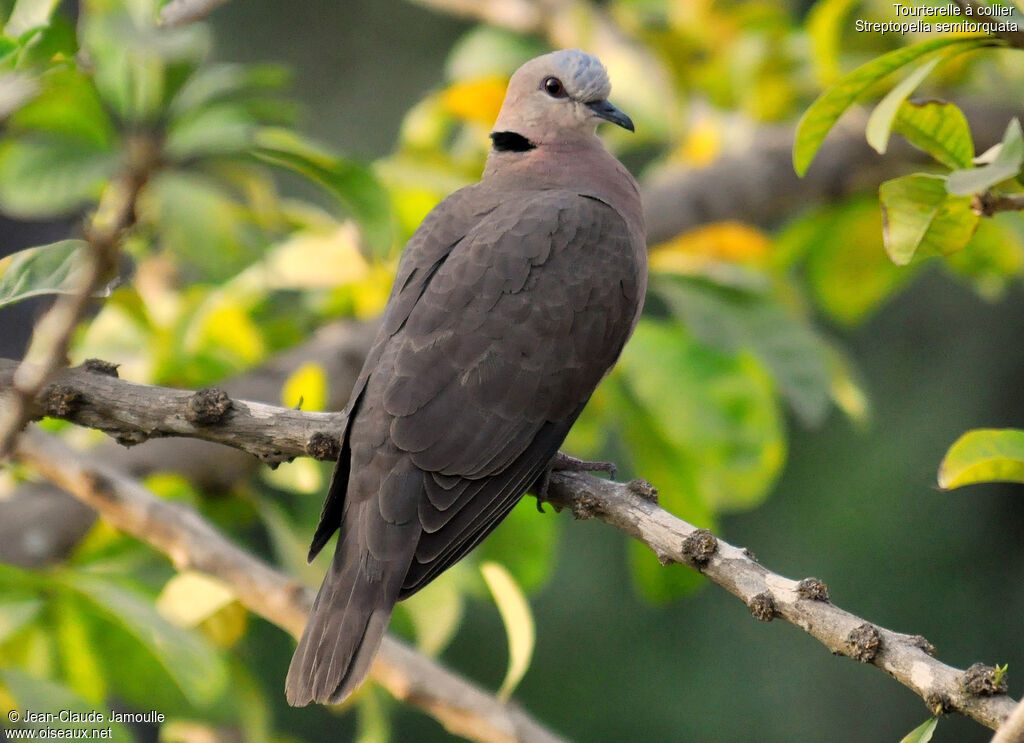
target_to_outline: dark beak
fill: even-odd
[[[633,122],[628,116],[606,100],[599,100],[584,104],[593,111],[595,115],[601,118],[623,127],[631,132],[635,132],[635,128]]]

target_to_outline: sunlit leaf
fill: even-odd
[[[1015,429],[975,429],[964,434],[950,447],[940,466],[938,477],[938,485],[944,489],[952,489],[974,483],[998,481],[1024,483],[1024,431]]]
[[[929,154],[939,162],[951,168],[969,168],[974,156],[974,147],[968,123],[962,111],[954,104],[941,101],[929,101],[920,103],[907,101],[900,106],[892,129],[906,138],[911,144]]]
[[[95,704],[103,701],[107,693],[107,686],[98,652],[78,601],[63,598],[53,603],[53,614],[58,645],[65,677],[71,688],[84,698]]]
[[[812,44],[811,49],[819,82],[824,85],[831,85],[841,74],[839,55],[839,43],[843,27],[850,12],[857,3],[857,0],[818,0],[807,15],[807,28]]]
[[[358,231],[353,222],[348,221],[329,231],[314,230],[296,231],[284,242],[273,247],[260,263],[256,264],[249,270],[252,280],[260,286],[279,289],[334,289],[343,285],[366,281],[370,273],[370,265],[360,252],[358,246]]]
[[[0,600],[0,642],[5,641],[32,622],[38,615],[42,607],[42,602],[37,599],[30,599]]]
[[[447,647],[458,629],[464,613],[465,600],[457,584],[455,572],[448,571],[409,598],[402,601],[400,605],[410,618],[415,632],[416,644],[420,651],[429,656],[435,656]]]
[[[0,307],[29,297],[57,293],[69,293],[78,291],[81,285],[84,262],[81,250],[87,246],[82,240],[64,240],[53,244],[22,250],[0,260]]]
[[[529,668],[535,644],[535,630],[533,618],[528,602],[514,579],[503,566],[494,562],[486,562],[479,567],[493,596],[505,626],[508,643],[509,661],[505,678],[496,695],[501,701],[507,701]]]
[[[212,703],[224,690],[227,679],[227,669],[222,658],[194,633],[176,626],[162,617],[153,606],[138,595],[110,582],[79,573],[67,578],[66,586],[89,600],[111,620],[129,633],[148,650],[166,671],[183,694],[195,704],[202,706]]]
[[[947,191],[952,195],[967,196],[983,192],[989,188],[1020,174],[1024,163],[1024,138],[1019,120],[1015,119],[1008,125],[997,154],[991,162],[980,167],[958,170],[948,176]]]
[[[6,73],[0,72],[0,125],[4,122],[7,118],[35,95],[39,89],[37,81],[26,75],[14,73]],[[5,40],[0,36],[0,64],[2,64],[6,49],[13,51],[5,46]]]
[[[932,738],[935,729],[937,725],[938,718],[930,718],[901,739],[900,743],[928,743]]]
[[[941,61],[941,57],[936,57],[923,64],[898,84],[879,102],[870,115],[866,127],[866,137],[870,146],[882,155],[886,152],[893,124],[902,105],[913,92]]]
[[[79,142],[65,139],[50,140],[19,138],[0,143],[0,210],[11,216],[30,219],[60,216],[72,212],[87,202],[97,199],[105,182],[118,167],[118,159],[116,155]]]
[[[816,302],[835,320],[848,325],[861,322],[912,275],[911,271],[897,267],[886,256],[883,244],[881,219],[877,198],[860,198],[820,208],[791,220],[775,239],[775,253],[781,266],[787,267],[805,261],[807,280]]]
[[[961,51],[992,44],[992,39],[987,36],[960,36],[956,37],[934,39],[898,49],[867,62],[842,78],[820,96],[805,112],[798,125],[794,145],[793,157],[794,167],[798,175],[803,176],[828,133],[839,118],[856,99],[875,83],[900,68],[927,54],[955,46]]]
[[[944,178],[923,174],[914,174],[885,182],[880,186],[879,195],[883,218],[883,235],[886,252],[896,265],[906,265],[917,255],[946,255],[964,248],[976,230],[980,218],[971,210],[969,197],[954,197],[947,193]]]
[[[368,685],[360,694],[358,700],[359,710],[357,734],[352,743],[391,743],[392,739],[391,719],[385,707],[385,702],[380,692],[374,687]]]
[[[384,256],[390,251],[393,235],[390,205],[390,197],[370,171],[360,164],[335,156],[288,130],[265,128],[256,134],[257,157],[265,161],[297,172],[318,183],[329,191],[360,223],[371,252],[378,256]]]
[[[233,591],[219,580],[195,571],[185,571],[172,578],[164,587],[156,602],[156,608],[165,618],[182,627],[198,628],[219,647],[231,647],[244,635],[247,626],[247,611],[242,607]]]
[[[89,713],[97,713],[97,704],[79,696],[66,686],[12,669],[0,669],[0,681],[15,699],[19,710],[46,711],[57,712],[63,710],[75,713],[87,721]],[[121,743],[134,743],[134,737],[122,724],[105,719],[102,723],[92,721],[74,722],[60,722],[60,728],[54,728],[53,722],[39,722],[21,723],[21,727],[29,729],[55,731],[55,730],[80,731],[80,737],[89,737],[98,729],[110,730],[110,737],[103,738]],[[64,737],[79,737],[69,732]]]
[[[17,1],[4,29],[4,33],[12,37],[19,37],[31,30],[47,25],[54,10],[58,4],[58,0],[17,0]]]
[[[505,95],[507,79],[500,77],[484,77],[465,81],[456,82],[443,92],[442,101],[449,112],[454,116],[489,127],[496,119]]]

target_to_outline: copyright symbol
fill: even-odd
[[[8,718],[10,722],[14,723],[18,722],[20,718],[20,713],[16,710],[11,710],[8,714]]]

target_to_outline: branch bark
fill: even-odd
[[[1010,716],[998,729],[992,739],[990,743],[1022,743],[1024,740],[1024,700],[1022,700],[1014,709]]]
[[[137,482],[104,462],[72,450],[59,439],[34,430],[24,434],[17,445],[16,456],[99,512],[115,527],[147,543],[166,554],[178,570],[195,569],[216,577],[230,585],[243,605],[298,638],[301,633],[314,597],[309,589],[235,545],[188,506],[158,498]],[[373,667],[372,676],[398,699],[423,709],[453,733],[483,743],[567,743],[516,707],[499,702],[494,696],[394,638],[386,637]]]
[[[765,621],[778,617],[803,629],[834,653],[875,665],[923,698],[933,714],[957,711],[995,730],[1011,713],[1015,704],[1005,693],[1005,683],[995,669],[977,663],[965,672],[934,659],[932,646],[922,637],[894,632],[839,608],[829,600],[827,587],[818,579],[791,580],[761,566],[746,551],[729,544],[665,511],[656,504],[656,490],[641,480],[624,485],[581,474],[557,472],[552,476],[548,499],[557,507],[570,508],[577,518],[597,517],[650,547],[663,562],[688,564],[742,600],[755,618]],[[170,404],[165,410],[154,409],[153,416],[174,417],[178,403],[168,390],[108,379],[106,385],[96,386],[85,371],[76,369],[63,373],[60,384],[80,393],[84,409],[128,407],[121,401],[133,397],[132,406]],[[305,455],[304,437],[310,428],[300,420],[308,415],[315,427],[323,422],[320,415],[280,409],[281,417],[266,417],[267,426],[285,429],[277,433],[281,457]],[[43,457],[28,449],[23,456],[44,469],[49,477],[104,513],[110,509],[109,499],[85,495],[74,477],[58,477],[54,457]],[[141,518],[131,524],[132,532],[170,553],[175,561],[194,558],[191,548],[179,554],[173,539],[162,539],[153,522]],[[245,436],[226,418],[204,430],[205,439],[239,446]],[[209,571],[221,569],[216,561],[190,565]],[[77,422],[89,420],[73,410],[63,417]],[[131,418],[126,414],[112,414],[108,420]],[[113,469],[104,475],[108,481],[118,476]],[[235,577],[244,588],[250,590],[242,575]],[[178,531],[176,540],[189,535]],[[116,436],[116,430],[103,429]],[[89,386],[74,387],[80,382]]]

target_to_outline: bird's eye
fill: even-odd
[[[558,78],[550,76],[543,80],[542,87],[551,97],[558,98],[566,97],[566,92],[562,83]]]

